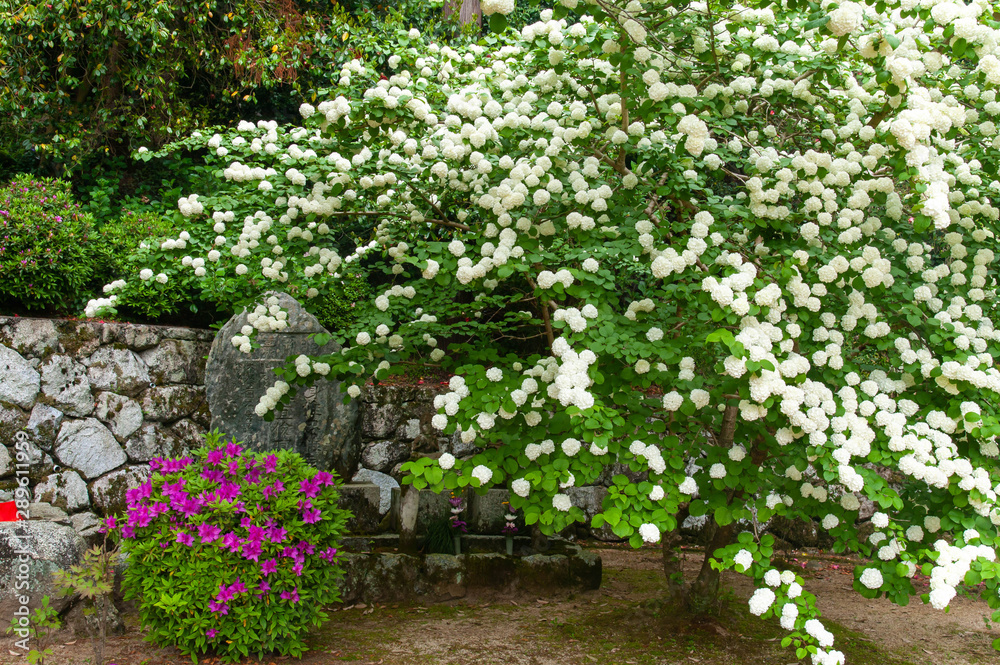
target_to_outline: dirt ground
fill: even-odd
[[[297,663],[304,665],[586,665],[590,663],[650,665],[790,665],[796,661],[794,651],[779,646],[784,634],[775,620],[763,621],[748,614],[746,602],[753,588],[742,575],[726,575],[723,610],[712,619],[681,616],[662,603],[665,587],[658,549],[633,550],[603,545],[594,549],[603,558],[603,583],[599,590],[553,597],[520,596],[515,598],[468,597],[445,604],[335,607],[330,621],[311,638],[312,651],[300,661],[288,658],[264,659],[264,664]],[[854,561],[836,557],[792,553],[783,563],[806,577],[805,588],[816,595],[826,623],[852,665],[980,665],[1000,663],[1000,655],[991,649],[991,642],[1000,636],[1000,628],[987,625],[989,610],[984,601],[960,596],[953,600],[949,613],[937,611],[915,599],[908,607],[897,607],[886,600],[868,601],[852,590]],[[131,625],[126,635],[109,639],[108,662],[118,665],[178,665],[192,662],[172,649],[159,649],[144,642],[137,626]],[[67,633],[58,636],[51,665],[92,665],[90,644]],[[0,644],[0,665],[25,663],[23,656],[14,656],[12,640]],[[693,575],[700,561],[694,553],[686,559],[685,572]]]

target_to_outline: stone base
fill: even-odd
[[[341,544],[348,550],[358,547],[373,550],[368,552],[346,551],[340,562],[347,574],[341,584],[342,601],[346,603],[401,602],[414,601],[439,602],[471,595],[482,596],[509,596],[520,592],[540,594],[562,591],[592,590],[601,587],[602,563],[598,555],[565,541],[554,540],[548,553],[523,556],[509,556],[505,554],[505,538],[492,536],[463,536],[462,545],[463,554],[458,556],[441,554],[409,555],[380,550],[395,543],[394,536],[377,536],[372,538],[346,538]],[[530,538],[517,538],[514,552],[527,550]]]

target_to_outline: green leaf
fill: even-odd
[[[802,31],[807,31],[819,28],[825,26],[830,20],[830,15],[823,16],[824,17],[810,21],[802,25]]]
[[[953,54],[956,59],[962,57],[965,53],[968,46],[967,41],[963,38],[958,38],[955,42],[952,47]]]
[[[499,14],[492,14],[489,21],[490,28],[492,32],[500,33],[506,30],[508,24],[506,16]]]
[[[715,511],[714,516],[716,523],[720,526],[725,526],[731,523],[733,520],[732,514],[730,510],[727,506],[720,506]]]

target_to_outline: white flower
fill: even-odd
[[[749,600],[749,611],[756,616],[762,615],[769,609],[776,599],[775,593],[769,588],[758,588]]]
[[[889,525],[888,514],[881,512],[875,512],[871,519],[872,524],[877,528],[885,528]]]
[[[503,373],[501,369],[496,367],[490,367],[486,372],[486,376],[489,380],[493,382],[497,382],[501,381],[503,377]]]
[[[656,485],[650,492],[649,497],[651,501],[659,501],[663,499],[665,495],[664,490],[662,486]]]
[[[531,488],[530,482],[523,478],[520,478],[513,481],[511,485],[511,490],[517,495],[521,497],[527,497]]]
[[[146,268],[141,270],[139,274],[140,280],[147,281],[153,278],[154,272],[150,269]]]
[[[721,463],[714,463],[710,468],[710,477],[714,479],[719,479],[724,478],[727,474],[727,470],[725,466]]]
[[[441,455],[438,461],[441,468],[447,470],[453,468],[457,459],[451,454],[446,452]]]
[[[568,438],[561,444],[562,451],[568,456],[573,456],[581,449],[581,442],[574,438]]]
[[[473,470],[471,475],[480,481],[480,486],[484,485],[489,482],[493,475],[493,471],[484,465],[477,465]]]
[[[361,393],[361,388],[356,385],[352,385],[348,387],[347,392],[350,397],[354,398],[358,397]]]
[[[482,14],[488,16],[494,14],[508,15],[515,9],[515,0],[482,0],[480,5]]]
[[[677,487],[680,493],[692,496],[698,493],[698,487],[694,477],[689,476]]]
[[[742,566],[745,571],[749,569],[753,562],[752,554],[747,549],[742,549],[734,556],[734,564]]]
[[[659,529],[655,524],[645,523],[639,526],[639,533],[645,543],[658,543],[661,537],[661,533]]]
[[[881,572],[874,568],[866,568],[860,576],[860,582],[866,587],[870,589],[879,589],[883,584],[883,577]]]
[[[559,493],[554,496],[553,495],[552,504],[555,509],[564,512],[569,511],[572,505],[571,499],[568,495]]]
[[[768,586],[775,587],[782,585],[781,572],[776,569],[770,569],[765,573],[764,577],[764,581]]]

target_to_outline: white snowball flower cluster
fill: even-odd
[[[472,477],[478,479],[480,483],[480,486],[486,485],[493,477],[493,471],[488,467],[484,465],[477,465],[472,472]]]
[[[488,16],[495,14],[508,15],[515,9],[515,0],[482,0],[480,5],[483,15]]]
[[[661,533],[659,529],[655,524],[645,523],[639,526],[639,531],[640,535],[645,543],[656,543],[660,541]]]
[[[864,16],[864,7],[859,3],[847,0],[838,4],[837,9],[830,13],[830,20],[827,26],[831,33],[838,37],[857,33],[862,27]]]
[[[760,616],[770,608],[776,599],[775,593],[767,587],[763,587],[755,590],[748,603],[750,612],[756,616]]]
[[[290,385],[283,381],[277,381],[272,387],[268,388],[265,394],[261,397],[259,402],[255,407],[255,413],[259,416],[263,416],[270,411],[274,410],[282,396],[288,393],[290,389]]]

